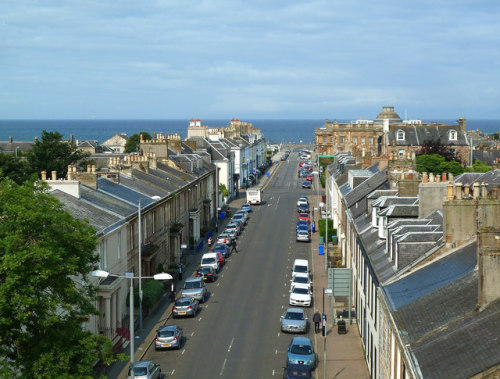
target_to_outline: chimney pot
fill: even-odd
[[[45,181],[47,180],[47,173],[46,171],[42,171],[41,174],[42,180]]]
[[[480,184],[477,182],[476,181],[473,185],[473,197],[474,199],[478,199],[480,195]]]
[[[447,188],[447,200],[453,200],[454,196],[453,195],[453,187],[454,187],[452,183],[448,183]]]
[[[429,177],[429,181],[430,183],[434,183],[434,179],[435,179],[434,173],[430,173]]]
[[[87,173],[90,173],[91,171],[91,165],[87,165]]]
[[[423,172],[422,175],[422,182],[424,183],[428,183],[428,176],[427,172]]]
[[[457,201],[462,199],[462,184],[461,182],[457,182],[456,184],[455,182],[455,193]]]
[[[52,178],[50,178],[54,181],[57,180],[57,171],[51,171],[51,174]]]
[[[441,181],[443,182],[447,181],[447,174],[443,172],[441,176]]]

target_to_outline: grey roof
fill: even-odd
[[[379,198],[373,201],[372,206],[381,208],[385,208],[390,206],[393,205],[405,205],[403,204],[409,205],[418,204],[418,197],[408,197],[388,196],[380,196]]]
[[[129,216],[137,211],[137,209],[134,205],[108,193],[102,191],[96,190],[85,185],[81,184],[80,187],[80,197],[90,203],[97,207],[117,214],[123,217]]]
[[[447,145],[452,144],[450,145],[468,146],[468,142],[465,133],[460,129],[458,125],[448,125],[435,123],[437,124],[405,125],[407,124],[389,125],[388,142],[389,145],[404,146],[420,146],[429,141],[435,141],[440,140],[442,144]],[[457,140],[453,141],[449,141],[448,133],[452,130],[457,131]],[[405,134],[405,140],[397,140],[396,133],[401,129]]]
[[[99,191],[104,192],[112,196],[120,199],[128,203],[133,204],[138,204],[140,198],[146,197],[146,194],[139,192],[138,191],[125,186],[126,185],[119,184],[105,178],[98,178],[98,187]],[[142,200],[141,203],[147,204],[153,202],[153,200]]]
[[[454,181],[455,183],[460,182],[465,185],[470,186],[477,182],[482,184],[483,180],[487,184],[489,189],[494,185],[500,186],[500,172],[499,168],[494,170],[491,170],[485,173],[464,173],[456,177]]]
[[[477,311],[478,293],[477,246],[475,241],[465,246],[396,282],[383,288],[392,309],[394,318],[404,344],[408,346],[410,353],[414,357],[423,378],[469,378],[497,365],[500,361],[500,317],[500,301],[495,301],[481,311]]]
[[[351,207],[353,205],[372,192],[379,189],[388,189],[387,169],[384,170],[376,173],[348,193],[344,197],[344,202],[347,208]]]
[[[474,163],[477,159],[484,163],[490,166],[498,159],[500,160],[500,150],[473,150],[473,161]]]
[[[88,220],[89,224],[94,227],[97,231],[99,233],[123,219],[124,217],[93,204],[82,198],[78,198],[58,190],[55,190],[50,193],[52,195],[60,200],[65,210],[66,210],[74,217],[81,220]]]
[[[384,215],[388,217],[418,217],[419,213],[419,205],[417,204],[413,205],[395,204],[384,209],[383,211],[379,212],[379,215]]]
[[[15,154],[17,148],[18,151],[25,152],[31,151],[34,144],[34,142],[25,142],[21,141],[17,142],[16,141],[10,142],[6,142],[0,141],[0,152],[3,153],[9,153]]]
[[[397,196],[398,192],[398,190],[396,189],[389,189],[385,190],[378,190],[374,191],[367,196],[367,199],[374,199],[378,198],[382,196]]]

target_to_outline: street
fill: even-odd
[[[294,152],[288,161],[280,162],[280,166],[264,190],[264,205],[254,206],[247,225],[238,240],[238,253],[231,256],[215,282],[207,284],[210,295],[195,319],[169,319],[167,325],[178,325],[184,330],[185,342],[180,350],[156,351],[151,347],[143,358],[160,364],[165,377],[191,378],[196,377],[251,378],[281,377],[286,358],[286,349],[293,335],[280,332],[280,317],[288,305],[291,266],[295,258],[311,259],[310,243],[296,243],[295,238],[295,229],[297,217],[296,201],[300,194],[310,195],[312,190],[301,188],[302,179],[297,178],[298,153]],[[314,303],[306,312],[310,322],[308,336],[314,344],[314,328],[311,324]],[[239,207],[244,201],[244,197],[230,203],[232,207]],[[260,183],[265,185],[265,179]]]

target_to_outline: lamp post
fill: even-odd
[[[101,270],[96,270],[91,272],[91,276],[102,278],[107,278],[108,276],[112,276],[120,278],[126,278],[130,279],[129,314],[130,312],[130,358],[131,376],[133,379],[135,375],[133,370],[134,362],[134,316],[133,312],[134,308],[133,283],[133,279],[136,279],[138,277],[134,277],[133,272],[126,272],[123,276],[111,274],[109,272]],[[173,279],[171,275],[167,273],[160,273],[148,278],[152,278],[155,280],[168,280]]]
[[[160,200],[161,198],[158,196],[152,196],[151,198],[147,197],[140,198],[138,202],[138,230],[139,228],[138,234],[139,238],[138,239],[138,248],[139,262],[138,266],[139,278],[139,329],[142,330],[142,300],[143,296],[142,289],[142,235],[142,227],[141,204],[141,200],[146,199]]]

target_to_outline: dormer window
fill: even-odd
[[[449,140],[452,141],[456,141],[457,139],[457,135],[458,135],[457,131],[453,130],[450,130],[448,133]]]
[[[404,141],[405,139],[405,132],[401,129],[397,131],[396,136],[396,140],[399,141]]]

